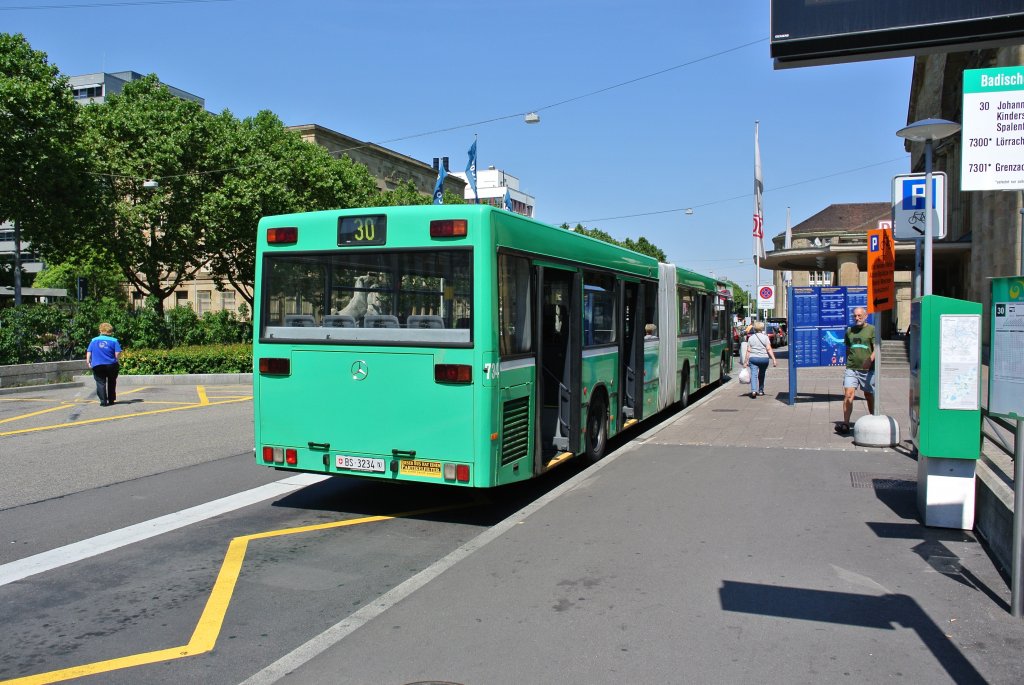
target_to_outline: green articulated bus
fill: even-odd
[[[577,455],[596,461],[604,455],[610,436],[673,405],[686,405],[692,391],[722,380],[731,366],[731,294],[722,283],[634,252],[490,206],[465,204],[353,209],[264,217],[259,225],[254,316],[254,419],[257,463],[284,470],[485,488],[532,478]]]

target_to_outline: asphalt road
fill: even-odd
[[[123,389],[114,407],[100,408],[87,388],[62,388],[0,396],[0,459],[5,471],[0,490],[0,681],[47,683],[90,674],[105,683],[238,683],[387,592],[579,471],[570,463],[536,482],[488,493],[437,487],[337,479],[281,484],[290,475],[256,465],[253,460],[251,386],[159,386]]]

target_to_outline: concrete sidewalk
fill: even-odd
[[[832,422],[841,420],[841,369],[823,370],[801,376],[801,402],[786,405],[784,365],[769,371],[767,396],[752,400],[732,381],[690,409],[638,438],[390,594],[366,606],[247,682],[398,684],[426,681],[465,683],[819,683],[824,682],[1017,683],[1024,679],[1024,624],[1010,617],[1008,586],[972,533],[919,526],[915,501],[916,463],[906,449],[861,448],[833,432]],[[900,421],[905,433],[906,380],[882,381],[882,410]],[[860,400],[854,418],[866,411]]]

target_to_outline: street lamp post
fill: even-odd
[[[933,141],[948,137],[960,131],[961,124],[941,119],[925,119],[913,123],[896,132],[899,137],[915,142],[925,142],[925,234],[924,238],[923,295],[931,295],[933,290],[933,230],[932,165]]]

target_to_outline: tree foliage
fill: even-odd
[[[128,282],[155,298],[157,313],[163,314],[162,302],[183,282],[192,278],[209,261],[199,212],[204,196],[216,186],[211,148],[214,140],[212,118],[199,103],[177,97],[152,74],[127,84],[121,93],[108,96],[104,104],[84,107],[87,144],[95,161],[95,171],[101,175],[101,211],[92,227],[91,238],[105,248]],[[159,186],[154,188],[144,186],[147,179],[157,179]]]
[[[83,250],[80,255],[58,263],[47,263],[44,269],[35,276],[33,287],[46,288],[64,288],[70,297],[75,298],[77,294],[78,278],[85,279],[85,291],[84,296],[90,299],[101,299],[105,297],[125,298],[124,280],[120,270],[112,261],[107,253],[101,247],[90,250]]]
[[[286,130],[278,117],[269,111],[262,111],[254,117],[238,120],[228,110],[216,117],[214,153],[216,167],[223,170],[215,187],[203,197],[199,217],[204,229],[210,271],[216,281],[230,283],[252,306],[255,267],[256,228],[260,217],[277,214],[371,205],[378,195],[377,185],[365,166],[353,163],[347,156],[336,160],[325,148],[304,142],[297,133]]]
[[[76,105],[66,79],[60,75],[56,66],[49,63],[45,53],[33,50],[22,34],[0,33],[0,220],[14,220],[25,238],[42,250],[52,243],[53,236],[80,221],[82,212],[92,206],[91,180],[87,173],[86,157],[80,148],[81,132]]]
[[[654,258],[661,262],[668,262],[665,252],[642,236],[635,240],[628,238],[623,241],[619,241],[603,230],[595,228],[587,228],[578,223],[575,228],[569,229],[568,224],[562,224],[561,228],[571,230],[576,233],[598,239]]]

